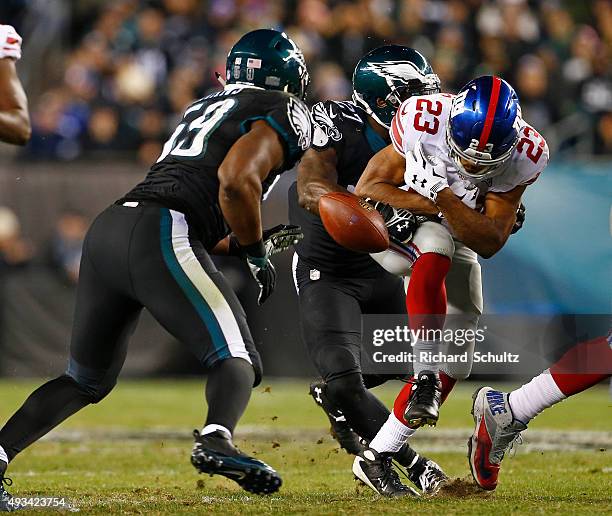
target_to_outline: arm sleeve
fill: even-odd
[[[267,112],[265,119],[279,135],[285,149],[285,169],[291,168],[301,157],[305,151],[311,146],[313,134],[313,125],[309,109],[301,100],[289,95],[283,94],[279,101],[273,103]]]
[[[390,126],[389,133],[394,149],[401,155],[405,157],[406,152],[410,150],[414,147],[414,143],[418,140],[418,134],[415,133],[413,121],[415,114],[415,97],[406,100],[401,104],[394,117]]]
[[[332,101],[320,102],[314,105],[311,111],[313,122],[313,138],[312,147],[316,150],[322,150],[332,147],[340,155],[345,143],[341,129],[342,114],[338,105]]]
[[[517,149],[524,155],[522,160],[524,172],[521,179],[520,185],[530,185],[534,183],[548,164],[549,160],[549,149],[547,144],[542,135],[529,126],[525,126],[521,133],[522,138]],[[523,140],[528,139],[526,146],[522,148]]]

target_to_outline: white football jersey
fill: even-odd
[[[0,59],[7,58],[18,60],[21,58],[21,48],[22,38],[11,25],[0,25]]]
[[[519,119],[519,142],[508,161],[501,166],[505,169],[499,175],[473,183],[460,175],[455,164],[450,155],[450,148],[446,139],[447,128],[454,95],[443,93],[432,95],[412,97],[402,103],[391,124],[390,134],[394,149],[403,156],[414,149],[416,143],[420,141],[426,154],[435,156],[446,165],[446,174],[449,187],[467,206],[477,209],[481,208],[487,192],[507,192],[520,185],[527,185],[533,183],[548,163],[549,151],[545,140],[536,130],[523,120]],[[408,169],[405,174],[406,184],[411,178]]]

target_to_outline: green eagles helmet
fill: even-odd
[[[440,81],[427,60],[422,54],[412,48],[396,45],[388,45],[374,49],[367,54],[358,62],[353,75],[353,100],[362,107],[379,123],[388,128],[401,102],[412,96],[440,93]]]
[[[226,84],[245,84],[252,85],[266,89],[286,91],[295,95],[303,100],[310,80],[303,54],[297,45],[284,33],[270,29],[259,29],[247,33],[234,45],[227,56],[226,69]]]

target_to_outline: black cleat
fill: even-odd
[[[420,496],[415,490],[401,483],[397,471],[393,468],[392,461],[392,454],[380,454],[369,447],[355,458],[353,464],[353,474],[360,480],[381,496],[389,497]]]
[[[408,469],[408,478],[421,490],[423,495],[433,496],[439,491],[441,487],[449,481],[449,477],[444,472],[437,463],[432,460],[425,457],[419,457],[414,465]]]
[[[351,428],[342,412],[336,408],[326,394],[326,383],[321,380],[311,382],[309,393],[316,403],[320,406],[327,416],[331,425],[331,433],[334,438],[347,453],[357,455],[365,449],[360,438],[356,432]]]
[[[441,384],[438,375],[430,371],[422,371],[417,378],[412,380],[413,385],[405,412],[404,417],[410,427],[417,428],[427,424],[432,426],[436,426],[439,416],[439,411],[441,392]]]
[[[278,491],[282,483],[282,479],[275,470],[262,461],[248,456],[235,447],[231,440],[224,433],[217,431],[202,436],[198,431],[194,430],[195,443],[191,456],[191,462],[198,472],[213,475],[221,475],[235,481],[245,490],[255,494],[269,494]]]
[[[410,447],[407,441],[399,451],[393,454],[393,460],[406,470],[405,476],[425,495],[435,495],[444,483],[448,481],[448,477],[436,463],[426,457],[420,455]]]
[[[12,512],[17,510],[20,508],[15,504],[13,503],[13,499],[11,495],[6,490],[4,486],[12,486],[12,481],[10,478],[0,475],[0,512]]]

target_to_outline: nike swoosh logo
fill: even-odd
[[[232,478],[237,480],[241,480],[245,478],[246,474],[243,472],[232,470],[220,470],[220,473],[227,475],[231,475]]]
[[[488,471],[486,461],[485,454],[481,452],[480,457],[480,472],[482,477],[486,480],[487,480],[491,477],[491,473]]]

